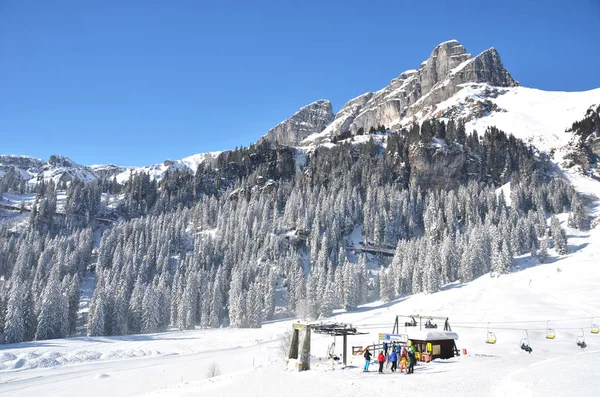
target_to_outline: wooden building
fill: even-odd
[[[455,340],[458,340],[458,334],[450,331],[424,330],[415,330],[408,333],[409,344],[416,347],[415,348],[417,360],[425,362],[429,362],[435,359],[446,359],[454,357],[457,350]]]

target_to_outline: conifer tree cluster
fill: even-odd
[[[142,173],[118,187],[111,183],[84,184],[75,182],[68,185],[64,216],[57,215],[55,185],[41,185],[27,231],[18,232],[0,225],[0,275],[8,280],[0,290],[0,329],[6,342],[72,336],[77,326],[81,282],[88,265],[94,264],[95,286],[86,321],[86,333],[91,336],[162,332],[170,327],[189,329],[196,327],[260,327],[263,321],[290,315],[313,319],[330,315],[336,308],[349,310],[380,297],[386,302],[404,294],[439,291],[444,284],[458,281],[467,282],[487,273],[498,276],[512,271],[512,258],[530,253],[544,263],[552,246],[560,254],[568,252],[567,236],[556,216],[547,225],[547,216],[571,210],[569,225],[583,228],[586,221],[585,209],[572,186],[561,180],[543,176],[532,148],[492,127],[480,139],[476,132],[467,135],[461,123],[430,121],[406,131],[385,134],[384,146],[372,139],[361,145],[343,139],[330,149],[318,149],[300,166],[295,163],[294,149],[273,147],[265,143],[218,157],[216,167],[201,165],[195,175],[173,172],[157,183]],[[468,158],[457,189],[446,190],[410,184],[410,151],[417,145],[444,150]],[[127,219],[109,228],[94,224],[94,215],[102,211],[101,192],[124,195],[117,212]],[[392,258],[355,252],[356,246],[396,251]],[[507,198],[496,188],[509,181],[511,194]],[[95,249],[92,227],[101,239]]]

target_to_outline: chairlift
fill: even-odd
[[[487,329],[487,338],[486,343],[491,344],[496,344],[497,339],[495,333],[490,331],[489,330],[489,324],[488,322]]]
[[[336,361],[340,359],[339,358],[335,353],[335,345],[336,345],[335,341],[335,337],[334,335],[334,340],[332,344],[328,346],[327,355],[327,359],[332,359]]]
[[[437,324],[431,322],[432,319],[430,318],[425,324],[425,328],[428,329],[437,329]]]
[[[548,326],[549,320],[547,321],[546,338],[547,339],[555,339],[556,334],[555,333],[554,329],[549,328]]]
[[[592,318],[591,331],[592,334],[599,334],[599,325],[594,323],[594,318]]]
[[[532,353],[532,349],[529,344],[528,332],[527,330],[523,330],[526,332],[526,337],[521,339],[520,346],[521,349],[528,352],[530,354]]]
[[[405,322],[405,327],[416,327],[417,325],[416,319],[415,318],[411,316],[412,317],[410,317],[412,321],[410,322]]]
[[[587,347],[587,345],[585,341],[584,331],[582,327],[581,332],[582,330],[582,335],[577,337],[576,343],[579,347],[583,349]]]

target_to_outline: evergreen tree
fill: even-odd
[[[103,295],[99,295],[95,303],[91,309],[89,313],[89,319],[87,329],[87,336],[105,336],[105,328],[104,319],[105,321],[104,304],[102,296]]]
[[[540,262],[540,263],[544,263],[547,261],[548,257],[548,251],[549,245],[547,236],[542,236],[540,244],[540,247],[538,251],[537,256]]]
[[[10,289],[10,292],[7,307],[5,330],[5,339],[6,343],[19,343],[24,341],[25,333],[25,326],[23,316],[23,298],[16,284]]]

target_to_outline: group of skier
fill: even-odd
[[[381,350],[377,358],[379,365],[378,373],[383,373],[384,364],[387,361],[391,362],[391,371],[396,372],[398,368],[398,360],[400,357],[400,372],[406,369],[406,374],[410,374],[414,373],[414,367],[416,363],[416,355],[414,346],[406,346],[393,343],[390,347],[385,341],[383,344],[383,350]],[[369,350],[369,347],[366,347],[364,355],[365,361],[364,372],[368,372],[372,356]]]

